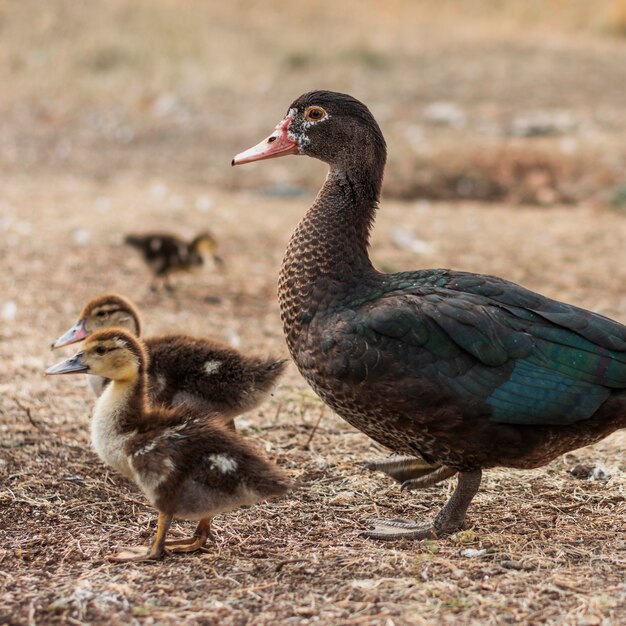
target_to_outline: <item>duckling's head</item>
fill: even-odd
[[[118,328],[97,330],[86,339],[83,351],[47,369],[46,375],[86,373],[97,375],[116,381],[123,381],[134,380],[146,370],[148,358],[142,342],[128,331]]]
[[[141,331],[141,325],[139,313],[131,302],[122,296],[114,293],[105,293],[90,300],[81,311],[78,321],[65,333],[52,344],[53,349],[81,341],[98,329],[114,327],[126,329],[138,337]]]
[[[222,265],[224,260],[217,254],[218,246],[217,240],[215,238],[210,232],[206,231],[195,237],[191,244],[191,248],[202,257],[205,258],[211,257],[216,264],[217,265]]]

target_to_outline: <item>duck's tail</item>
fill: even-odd
[[[271,358],[260,362],[254,371],[253,380],[254,387],[260,392],[269,392],[275,385],[280,377],[284,372],[288,362],[286,359],[277,359]]]

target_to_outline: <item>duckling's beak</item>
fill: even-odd
[[[53,342],[51,346],[52,350],[74,343],[81,341],[87,337],[89,333],[85,327],[85,323],[84,320],[80,320],[74,325],[68,331]]]
[[[45,373],[46,376],[51,375],[84,373],[89,371],[90,367],[82,362],[83,352],[81,352],[48,368]]]
[[[255,161],[279,157],[291,154],[295,155],[299,154],[299,148],[297,142],[289,138],[288,133],[289,126],[292,121],[292,117],[287,117],[277,125],[275,131],[267,138],[255,146],[247,150],[236,155],[232,160],[231,165],[239,165]]]

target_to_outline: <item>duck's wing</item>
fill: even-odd
[[[609,396],[612,390],[626,388],[626,327],[597,314],[549,299],[495,277],[442,271],[438,279],[421,273],[407,274],[375,299],[363,302],[348,311],[342,325],[347,345],[352,345],[349,355],[350,363],[343,369],[370,381],[386,377],[390,369],[402,384],[402,377],[427,380],[435,383],[442,394],[452,394],[462,402],[484,402],[491,410],[490,419],[497,422],[528,425],[539,424],[567,425],[590,417]]]

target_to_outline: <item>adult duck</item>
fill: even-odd
[[[234,158],[233,165],[292,154],[316,157],[330,165],[330,172],[315,201],[293,233],[284,258],[279,281],[279,301],[286,340],[292,356],[304,378],[330,407],[362,432],[399,454],[417,458],[432,466],[427,472],[419,461],[416,478],[409,470],[405,487],[416,488],[458,474],[458,484],[451,497],[431,523],[380,521],[366,535],[379,538],[429,538],[452,532],[462,527],[468,506],[480,486],[482,469],[500,466],[524,469],[541,466],[567,451],[596,442],[626,424],[626,327],[606,317],[547,298],[498,277],[441,269],[384,274],[374,269],[368,254],[368,242],[379,200],[387,149],[381,130],[367,107],[349,95],[316,90],[297,98],[269,138]]]

